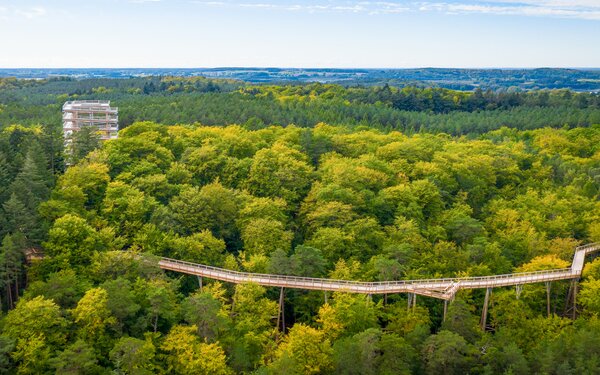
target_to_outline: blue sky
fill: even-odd
[[[441,0],[421,1],[399,0],[371,1],[336,0],[213,0],[0,0],[0,68],[34,67],[212,67],[235,66],[320,67],[402,68],[410,67],[600,67],[600,0]]]

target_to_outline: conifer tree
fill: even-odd
[[[31,213],[22,201],[18,198],[16,194],[12,193],[10,197],[2,206],[4,213],[2,227],[0,231],[0,235],[4,235],[12,233],[21,233],[26,236],[36,229],[36,218],[31,216]]]
[[[49,198],[50,190],[53,180],[52,174],[47,168],[47,162],[41,147],[38,142],[33,142],[29,147],[24,161],[23,166],[12,183],[9,190],[11,195],[7,206],[3,207],[8,218],[12,216],[13,224],[19,223],[21,224],[28,223],[23,227],[18,229],[27,239],[31,244],[39,244],[43,239],[44,226],[38,212],[38,205]]]
[[[20,171],[11,185],[10,189],[11,193],[15,193],[31,212],[35,212],[39,203],[45,200],[49,197],[50,188],[53,180],[51,173],[47,170],[47,161],[40,144],[34,141],[29,147],[22,167]]]
[[[8,197],[8,192],[10,184],[10,175],[9,170],[10,166],[4,153],[0,150],[0,203],[5,201]]]
[[[91,126],[82,127],[82,128],[73,134],[71,147],[70,154],[68,158],[70,164],[75,164],[79,161],[83,159],[88,153],[100,147],[100,137],[98,133],[97,128]]]
[[[19,295],[20,288],[22,281],[25,241],[23,234],[13,234],[4,236],[0,250],[0,281],[6,300],[6,305],[10,308],[14,307]]]

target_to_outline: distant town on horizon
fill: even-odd
[[[184,77],[203,76],[210,78],[236,79],[252,83],[302,83],[309,82],[336,83],[346,85],[382,85],[405,86],[410,85],[430,87],[429,86],[469,91],[477,88],[497,90],[512,89],[525,91],[543,89],[570,89],[575,91],[600,92],[600,68],[437,68],[362,69],[324,68],[227,67],[221,68],[40,68],[0,69],[0,77],[14,77],[24,79],[44,79],[62,77],[77,79],[110,78],[126,78],[156,76],[180,76]]]

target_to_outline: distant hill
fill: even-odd
[[[148,69],[138,68],[116,69],[0,69],[0,77],[32,78],[36,79],[63,76],[79,79],[96,78],[124,78],[154,76],[202,76],[214,78],[227,78],[256,83],[302,83],[311,82],[338,83],[350,86],[355,85],[379,85],[437,87],[469,91],[477,88],[497,90],[507,90],[524,91],[544,89],[569,89],[577,91],[600,92],[600,69],[574,69],[552,68],[526,69],[460,69],[438,68],[400,69],[304,69],[282,68],[232,68],[164,68]]]

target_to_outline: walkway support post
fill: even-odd
[[[486,291],[482,313],[481,322],[481,328],[484,332],[485,331],[487,322],[487,317],[489,300],[491,292],[491,288],[486,288]]]
[[[551,282],[546,282],[545,284],[546,288],[547,300],[547,316],[550,317],[551,311],[550,299],[551,289]]]
[[[279,304],[279,308],[277,322],[277,324],[278,330],[280,326],[280,321],[281,323],[281,330],[284,334],[285,332],[285,325],[284,304],[284,287],[281,287],[280,291]]]
[[[199,287],[199,291],[202,292],[203,288],[203,281],[201,276],[197,276],[198,280]]]
[[[578,279],[574,279],[573,282],[573,302],[572,319],[575,320],[577,316],[577,300],[578,282],[579,280]]]
[[[407,311],[409,311],[413,305],[414,302],[413,302],[415,295],[414,293],[408,293],[407,296]]]
[[[573,288],[573,284],[572,279],[569,283],[569,286],[565,302],[565,305],[563,314],[566,316],[570,312],[571,296],[572,298]]]
[[[448,300],[444,300],[443,318],[444,323],[446,320],[447,311],[448,305]]]

